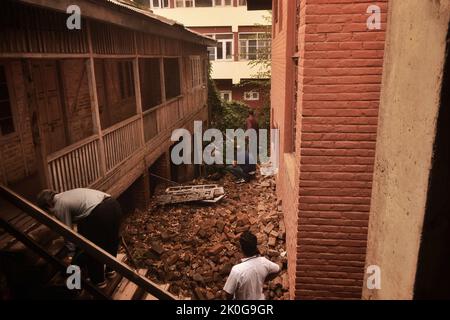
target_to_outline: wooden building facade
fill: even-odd
[[[70,16],[66,11],[73,1],[8,0],[2,1],[0,43],[0,183],[11,186],[32,184],[35,189],[47,187],[62,191],[77,187],[89,187],[103,190],[117,196],[142,176],[147,190],[149,168],[163,154],[168,162],[167,153],[171,144],[170,136],[174,128],[192,129],[194,120],[208,121],[207,92],[208,46],[215,45],[213,41],[190,31],[174,22],[112,0],[75,1],[81,12],[81,28],[70,30],[65,23]]]

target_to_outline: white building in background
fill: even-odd
[[[222,99],[230,101],[234,100],[243,102],[254,108],[260,107],[262,94],[256,88],[244,83],[259,72],[258,68],[249,65],[249,61],[256,59],[260,53],[271,45],[267,38],[267,28],[262,26],[270,24],[270,13],[266,11],[247,11],[247,0],[139,0],[140,4],[148,2],[151,9],[155,14],[163,16],[181,23],[195,31],[209,36],[217,40],[217,47],[209,48],[212,65],[212,76],[221,93]]]

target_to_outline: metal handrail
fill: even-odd
[[[87,239],[77,233],[35,205],[8,188],[0,184],[0,196],[35,219],[63,237],[67,240],[75,244],[96,260],[103,263],[123,276],[160,300],[176,300],[175,296],[161,289],[154,283],[148,279],[138,274],[125,264],[119,261],[110,254]]]

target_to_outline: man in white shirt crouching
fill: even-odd
[[[265,281],[273,278],[281,270],[280,266],[259,255],[259,252],[257,248],[257,237],[248,231],[241,234],[240,241],[241,249],[246,258],[242,259],[242,262],[233,267],[223,289],[226,293],[227,299],[244,300],[266,300],[262,289]]]

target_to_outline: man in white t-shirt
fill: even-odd
[[[241,234],[240,241],[241,248],[246,258],[242,259],[242,262],[233,267],[223,289],[226,293],[228,299],[243,300],[265,300],[263,289],[264,282],[274,277],[280,270],[280,266],[259,255],[257,247],[257,237],[248,231]]]

